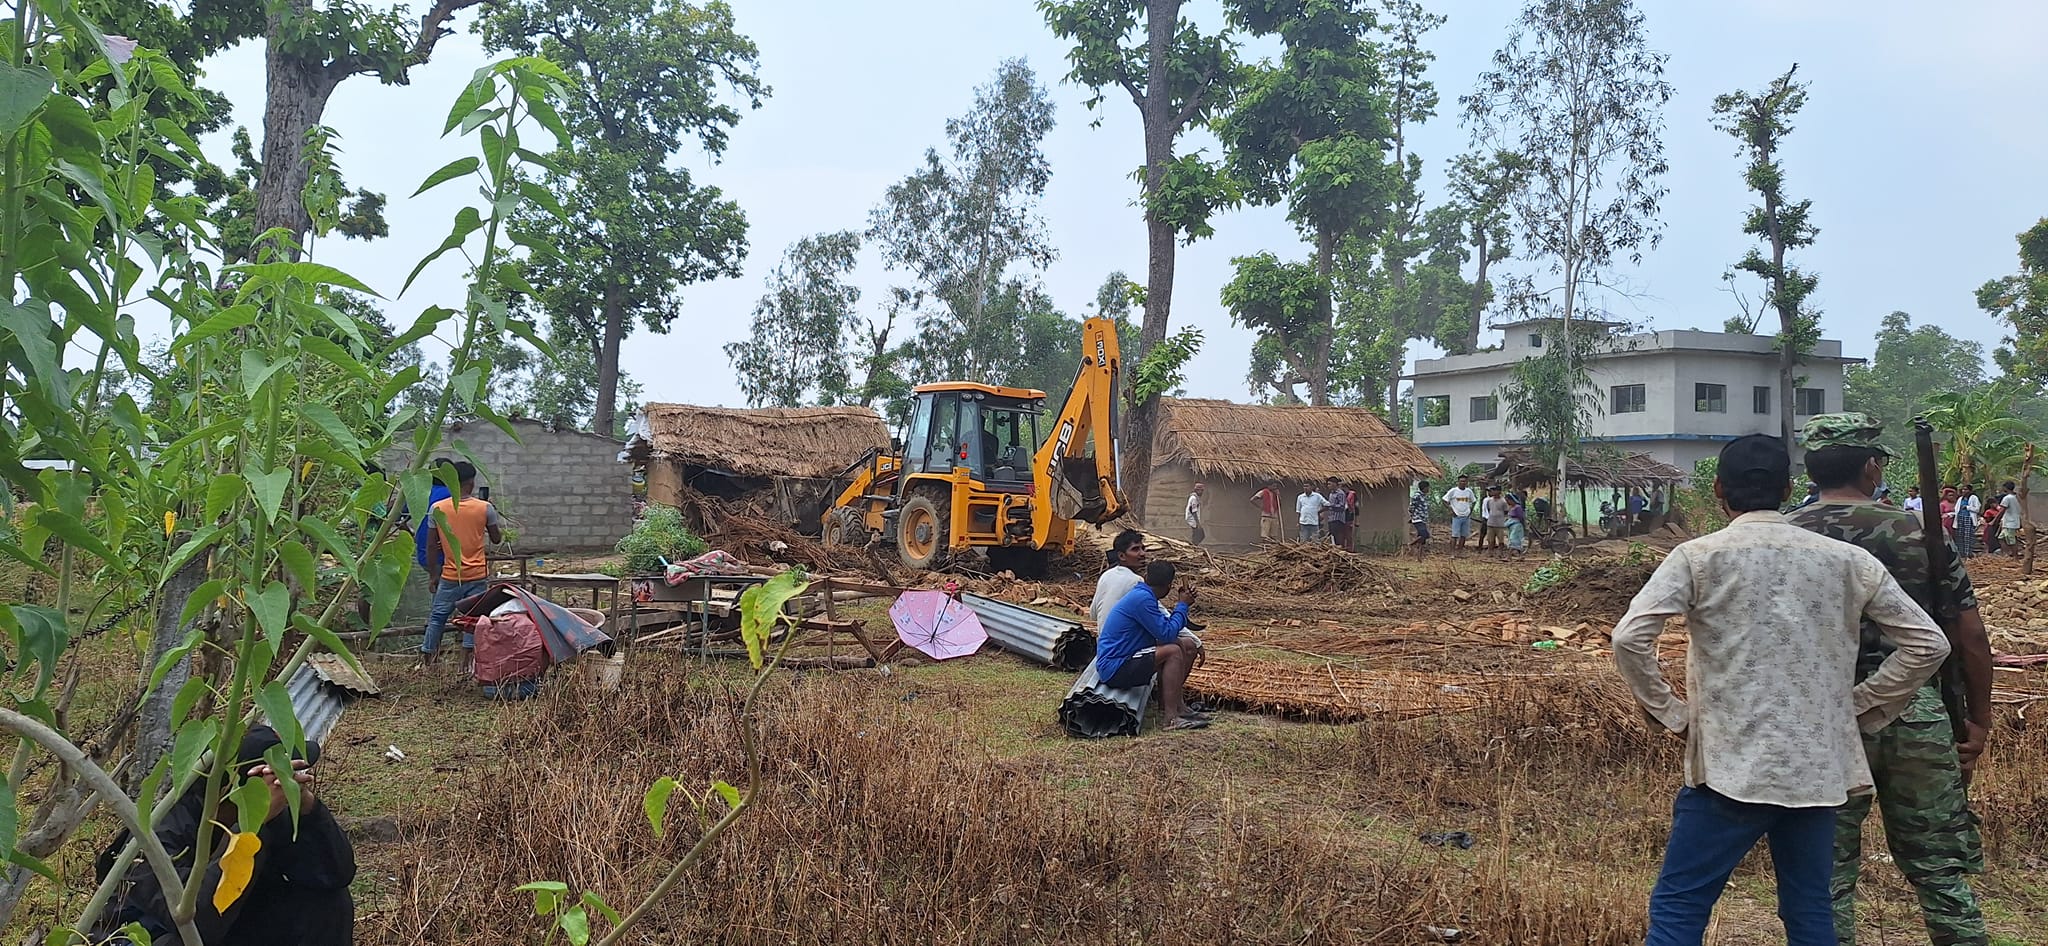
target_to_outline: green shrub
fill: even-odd
[[[615,551],[624,557],[624,570],[631,575],[652,575],[661,573],[663,558],[672,563],[703,554],[709,547],[705,540],[691,532],[686,526],[681,513],[674,508],[660,505],[649,505],[643,517],[632,532],[618,542]]]

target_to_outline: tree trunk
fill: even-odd
[[[1467,320],[1464,355],[1477,351],[1482,327],[1483,314],[1487,299],[1487,274],[1491,261],[1488,234],[1481,227],[1474,242],[1477,260],[1475,281],[1472,289],[1470,309]]]
[[[598,361],[598,386],[592,419],[592,430],[603,436],[611,436],[615,428],[620,350],[625,329],[621,287],[614,281],[607,284],[602,308],[603,334]]]
[[[281,51],[276,35],[281,28],[278,15],[272,14],[266,48],[267,91],[260,173],[257,185],[253,226],[256,237],[277,228],[290,233],[290,244],[278,248],[292,259],[298,257],[311,224],[304,203],[304,192],[310,176],[310,165],[304,151],[309,132],[320,123],[324,110],[338,82],[338,72],[328,64]]]
[[[1148,246],[1148,267],[1143,319],[1138,346],[1126,363],[1133,367],[1166,337],[1169,323],[1177,249],[1172,224],[1159,216],[1152,199],[1163,187],[1176,135],[1171,88],[1172,47],[1182,0],[1147,0],[1148,64],[1146,91],[1141,107],[1146,162],[1144,184]],[[1119,442],[1122,459],[1119,472],[1128,506],[1141,521],[1148,488],[1159,405],[1157,395],[1129,405]]]
[[[2036,533],[2029,507],[2029,484],[2034,466],[2036,451],[2035,445],[2030,442],[2025,447],[2022,465],[2018,479],[2017,497],[2020,505],[2021,519],[2021,540],[2023,544],[2022,576],[2031,576],[2034,572],[2034,553]]]
[[[1330,385],[1331,359],[1334,340],[1334,312],[1333,289],[1329,284],[1334,259],[1335,235],[1326,231],[1318,234],[1316,263],[1318,275],[1322,278],[1326,288],[1318,300],[1319,322],[1308,374],[1311,406],[1326,406],[1330,404]]]

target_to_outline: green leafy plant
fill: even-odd
[[[706,541],[689,530],[680,511],[672,507],[650,503],[643,518],[628,535],[621,539],[614,550],[624,558],[625,573],[631,575],[650,575],[662,573],[662,560],[677,562],[705,553],[708,549]]]
[[[1562,559],[1555,559],[1536,570],[1524,584],[1522,589],[1524,593],[1535,594],[1547,591],[1570,580],[1577,572],[1576,566]]]
[[[602,916],[612,926],[598,942],[599,946],[614,946],[707,855],[715,843],[755,803],[762,785],[759,721],[753,708],[761,689],[781,661],[794,634],[785,634],[776,650],[768,650],[777,627],[793,627],[798,619],[784,612],[787,604],[806,590],[810,583],[802,571],[790,570],[746,590],[740,597],[741,633],[755,675],[738,708],[747,767],[744,790],[720,778],[702,789],[693,789],[666,775],[655,780],[643,796],[643,809],[655,838],[665,838],[673,826],[669,815],[678,796],[687,801],[700,831],[695,842],[631,912],[622,916],[594,891],[573,891],[562,881],[533,881],[515,889],[533,895],[535,916],[551,921],[545,942],[552,944],[558,934],[574,946],[586,946],[592,941],[591,914]]]

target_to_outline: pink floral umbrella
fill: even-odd
[[[940,591],[913,590],[904,592],[890,608],[890,615],[899,637],[904,643],[937,660],[942,660],[974,654],[989,639],[977,616],[969,606]]]

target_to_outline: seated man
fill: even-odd
[[[1116,536],[1108,553],[1109,567],[1100,577],[1089,606],[1089,618],[1099,631],[1110,612],[1131,590],[1144,583],[1143,575],[1149,563],[1149,556],[1143,533],[1133,529],[1126,529]]]
[[[1161,687],[1161,705],[1168,718],[1164,728],[1171,731],[1206,728],[1211,718],[1196,713],[1185,701],[1183,684],[1204,649],[1200,639],[1186,631],[1188,613],[1197,596],[1192,586],[1183,586],[1172,612],[1162,613],[1161,599],[1171,593],[1177,572],[1171,563],[1155,562],[1148,564],[1144,583],[1135,587],[1111,609],[1099,628],[1098,649],[1095,664],[1098,678],[1109,688],[1126,689],[1142,686],[1157,673]]]

